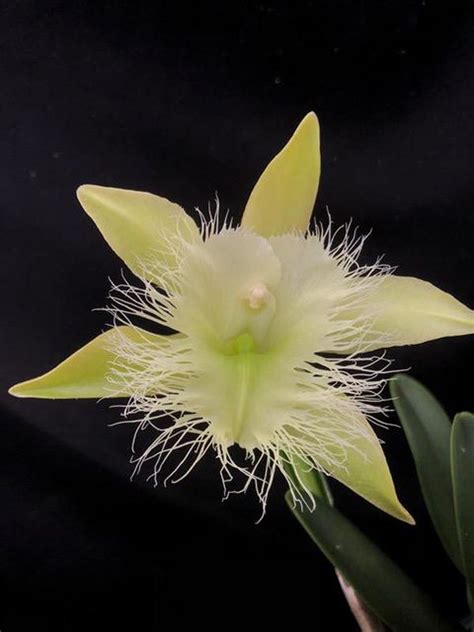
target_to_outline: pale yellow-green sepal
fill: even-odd
[[[345,453],[345,459],[337,463],[338,459],[331,460],[326,462],[320,460],[320,465],[331,475],[359,495],[374,505],[392,516],[410,524],[414,524],[413,518],[399,501],[385,456],[379,441],[369,422],[363,418],[355,408],[353,421],[358,427],[358,431],[344,447]],[[325,420],[321,420],[322,425]]]
[[[371,328],[367,333],[363,346],[364,350],[371,350],[393,346],[416,344],[444,337],[474,334],[474,310],[470,309],[448,293],[441,290],[430,283],[416,278],[391,275],[385,277],[369,298],[371,312],[375,313],[375,319]],[[357,350],[356,345],[353,350]]]
[[[276,155],[263,172],[255,186],[246,205],[241,225],[265,237],[287,233],[295,230],[305,232],[308,228],[315,201],[319,183],[320,168],[319,127],[317,116],[312,111],[302,121],[285,147]]]
[[[137,328],[125,325],[110,329],[95,338],[70,356],[53,369],[40,376],[15,385],[8,391],[12,395],[22,398],[63,399],[126,397],[132,394],[124,390],[117,390],[117,386],[109,379],[116,355],[113,353],[114,342],[119,343],[124,336],[132,342],[141,343],[145,342],[156,345],[158,351],[161,344],[166,346],[168,337],[149,333]]]
[[[92,185],[83,185],[78,188],[77,195],[82,206],[95,223],[105,239],[114,251],[137,276],[160,284],[160,272],[175,269],[180,245],[184,241],[192,242],[200,239],[199,230],[191,217],[179,206],[166,199],[149,193]]]

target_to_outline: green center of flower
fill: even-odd
[[[221,351],[219,364],[220,370],[217,382],[223,381],[220,385],[225,395],[219,407],[220,414],[214,417],[214,423],[223,443],[229,446],[236,443],[243,447],[250,449],[257,444],[253,429],[249,422],[253,417],[253,410],[255,399],[261,388],[261,374],[262,366],[268,361],[268,356],[259,347],[258,341],[248,330],[238,335],[226,341]]]
[[[252,353],[256,352],[257,348],[255,341],[253,337],[250,333],[245,332],[226,342],[224,346],[224,353],[227,355],[239,355],[248,353]]]

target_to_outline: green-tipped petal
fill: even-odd
[[[160,272],[177,266],[177,254],[180,242],[184,239],[191,242],[200,238],[198,229],[192,218],[179,206],[166,199],[149,193],[92,185],[81,185],[77,191],[78,199],[86,212],[92,219],[112,249],[136,275],[159,284]]]
[[[371,350],[388,347],[421,343],[439,338],[470,334],[474,334],[474,312],[451,295],[439,289],[430,283],[416,278],[391,275],[384,278],[369,298],[371,311],[375,317],[371,330],[367,332],[362,343],[363,350]],[[359,336],[354,341],[353,351],[361,350],[361,340]]]
[[[158,346],[166,342],[167,337],[149,333],[134,327],[126,326],[121,326],[104,332],[74,353],[54,368],[45,374],[18,384],[9,389],[9,394],[21,398],[64,399],[125,397],[131,394],[127,392],[119,392],[109,380],[111,365],[116,357],[112,350],[114,343],[114,338],[118,336],[125,336],[133,342],[150,342]]]
[[[311,111],[302,121],[285,147],[276,155],[263,172],[253,190],[247,203],[242,220],[242,225],[265,237],[287,233],[295,230],[304,232],[308,228],[317,193],[320,175],[319,125],[315,114]]]
[[[320,459],[319,464],[332,476],[374,505],[392,516],[410,524],[414,524],[413,518],[399,501],[385,456],[378,439],[370,424],[358,411],[354,410],[353,423],[358,426],[357,431],[344,445],[345,453],[345,460],[341,463],[337,457],[326,461]],[[340,446],[335,445],[335,450],[340,451]],[[320,425],[325,422],[321,418]]]

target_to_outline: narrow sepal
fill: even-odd
[[[160,345],[167,344],[168,337],[150,333],[134,327],[124,326],[109,329],[92,340],[45,374],[18,384],[10,388],[9,393],[20,398],[62,399],[126,397],[132,394],[122,387],[118,391],[116,385],[110,379],[112,369],[119,370],[114,364],[116,356],[113,351],[114,343],[119,343],[120,337],[126,337],[132,342],[145,342],[155,345],[158,353]]]
[[[358,333],[354,338],[354,348],[348,348],[347,352],[367,351],[394,346],[417,344],[444,337],[474,334],[474,311],[449,294],[430,283],[417,278],[387,275],[367,298],[368,305],[361,307],[371,318],[370,325],[362,338]],[[358,317],[355,312],[351,317]]]
[[[179,248],[183,241],[192,241],[200,239],[199,231],[193,219],[179,206],[162,197],[144,192],[92,185],[82,185],[77,191],[77,196],[84,209],[94,222],[112,249],[126,264],[133,273],[159,285],[161,272],[167,273],[178,265]]]
[[[268,165],[260,177],[251,193],[242,218],[242,226],[249,228],[264,237],[283,234],[296,230],[303,232],[307,230],[313,209],[319,184],[320,170],[319,125],[315,112],[310,112],[301,122],[289,141]]]
[[[358,431],[346,442],[342,436],[340,445],[344,445],[344,459],[333,458],[319,459],[319,463],[322,469],[330,475],[372,504],[394,517],[410,524],[415,524],[414,519],[403,506],[398,498],[388,464],[379,440],[371,425],[354,406],[352,422],[358,426]],[[337,454],[341,448],[335,444],[334,449]],[[319,423],[324,426],[325,420],[321,419]]]

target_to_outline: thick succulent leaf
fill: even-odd
[[[316,499],[316,508],[311,512],[306,509],[302,510],[293,503],[290,492],[286,492],[286,500],[291,510],[309,535],[329,560],[356,591],[367,607],[389,626],[395,632],[455,632],[458,628],[443,619],[432,602],[395,563],[391,560],[348,520],[333,507],[321,500]]]
[[[358,429],[348,441],[344,443],[345,459],[341,462],[340,455],[340,446],[335,445],[334,449],[339,455],[333,459],[319,459],[320,466],[331,476],[335,478],[374,505],[392,516],[410,524],[414,524],[413,518],[399,501],[385,456],[379,441],[371,425],[354,407],[353,418],[353,423],[358,425]],[[322,418],[320,424],[325,423]]]
[[[114,251],[136,275],[159,284],[161,272],[177,267],[177,254],[183,241],[194,241],[200,239],[199,231],[193,219],[179,206],[166,199],[149,193],[92,185],[82,185],[77,192],[78,199],[86,212],[93,220],[107,242]]]
[[[457,567],[462,571],[462,564],[457,533],[451,477],[450,441],[452,424],[444,409],[428,390],[416,380],[405,375],[399,375],[390,382],[391,394],[414,458],[420,484],[426,505],[439,537],[449,555]]]
[[[451,449],[452,475],[455,511],[456,515],[458,536],[463,560],[463,567],[467,582],[471,611],[474,612],[474,487],[474,414],[463,412],[456,415],[453,425]]]
[[[313,209],[319,184],[320,172],[319,127],[316,115],[311,111],[302,121],[285,147],[276,155],[263,172],[251,193],[242,218],[242,226],[253,230],[260,235],[265,237],[287,233],[295,230],[303,232],[307,230]]]
[[[370,311],[375,317],[371,330],[365,334],[362,342],[359,335],[354,336],[354,347],[346,352],[374,349],[421,343],[438,338],[470,334],[474,334],[474,312],[451,295],[439,289],[430,283],[416,278],[392,275],[385,277],[369,298],[370,304]]]
[[[18,384],[9,389],[9,393],[17,397],[26,398],[58,399],[99,398],[122,397],[131,395],[125,391],[118,391],[115,385],[109,380],[111,367],[116,355],[112,351],[115,337],[125,336],[133,342],[147,342],[156,345],[158,350],[161,345],[166,345],[169,337],[152,334],[131,326],[120,326],[106,331],[95,338],[70,356],[53,369],[40,376]]]

